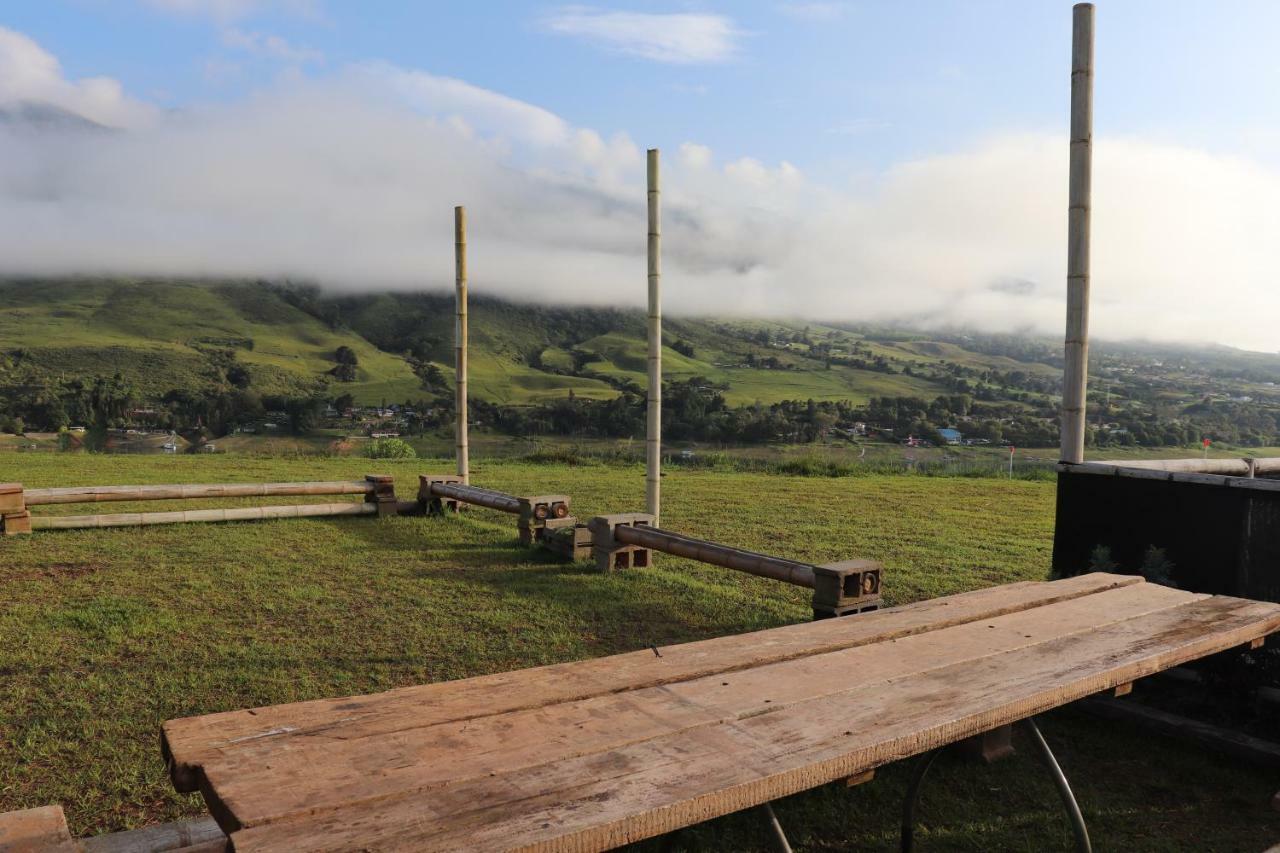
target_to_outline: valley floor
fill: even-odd
[[[95,833],[203,813],[199,798],[174,794],[159,754],[158,731],[165,718],[361,692],[664,645],[806,620],[806,591],[664,555],[653,569],[603,575],[517,547],[510,518],[480,510],[455,518],[358,518],[52,532],[0,543],[0,811],[61,802],[76,833]],[[1048,571],[1053,523],[1052,481],[875,475],[821,479],[686,468],[665,476],[664,526],[733,544],[817,562],[863,555],[884,562],[887,603],[896,604],[1014,580],[1043,579]],[[1280,836],[1280,816],[1266,805],[1277,785],[1273,775],[1153,735],[1059,711],[1041,724],[1075,786],[1099,850],[1259,850]],[[923,792],[921,845],[928,850],[1067,849],[1070,835],[1049,778],[1025,749],[1015,758],[985,769],[943,759]],[[352,457],[148,456],[8,453],[0,454],[0,481],[21,481],[29,487],[137,483],[353,479],[372,471],[395,474],[402,497],[412,497],[418,473],[450,470],[447,460],[378,462]],[[798,850],[894,849],[907,768],[891,765],[859,788],[833,785],[783,800],[776,809]],[[642,508],[644,475],[639,467],[481,460],[473,468],[474,483],[517,493],[565,492],[579,517]],[[677,850],[767,850],[767,837],[757,815],[743,813],[680,833]]]

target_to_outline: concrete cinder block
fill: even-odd
[[[419,476],[418,504],[429,514],[442,514],[445,510],[457,512],[461,506],[456,500],[442,499],[431,494],[430,488],[432,484],[440,484],[459,485],[463,484],[463,479],[460,475],[444,474],[427,474]]]
[[[847,615],[878,609],[881,601],[880,595],[882,567],[878,562],[866,559],[851,559],[814,567],[814,590],[812,604],[816,619]]]
[[[647,513],[623,513],[593,517],[587,524],[593,539],[593,550],[598,569],[603,572],[632,568],[643,568],[652,565],[652,552],[647,548],[621,543],[614,538],[613,530],[620,526],[653,526],[654,516]]]

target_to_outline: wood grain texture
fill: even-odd
[[[57,853],[75,851],[80,849],[71,838],[62,807],[58,805],[51,805],[0,814],[0,853]]]
[[[310,737],[356,722],[374,732],[393,732],[402,727],[404,714],[414,714],[416,725],[476,718],[648,687],[899,638],[1135,584],[1142,579],[1095,572],[1051,583],[1023,582],[946,597],[844,619],[809,623],[663,648],[660,659],[650,649],[592,660],[532,668],[455,681],[401,688],[377,694],[317,700],[171,720],[162,725],[162,745],[175,787],[184,792],[198,790],[201,766],[250,740]]]
[[[328,702],[314,702],[166,722],[164,737],[176,780],[194,781],[237,851],[386,849],[391,850],[598,850],[625,844],[858,774],[1280,630],[1280,605],[1193,594],[1118,576],[1092,575],[1051,583],[1017,584],[846,619],[834,619],[651,651]]]

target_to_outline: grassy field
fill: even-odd
[[[374,690],[627,651],[808,619],[804,590],[664,556],[653,569],[605,576],[518,548],[509,518],[477,510],[458,518],[337,519],[41,533],[0,545],[0,811],[61,802],[77,834],[119,829],[203,812],[199,798],[173,794],[160,759],[157,738],[161,721],[183,715]],[[889,604],[1046,575],[1053,522],[1053,488],[1048,482],[893,476],[814,478],[679,469],[665,479],[664,523],[676,529],[786,556],[825,561],[857,555],[883,560]],[[1099,850],[1258,850],[1280,836],[1280,815],[1267,808],[1276,777],[1158,737],[1064,712],[1050,714],[1041,724],[1077,790]],[[1049,778],[1024,749],[1016,758],[985,769],[945,757],[930,776],[921,809],[923,850],[1067,850],[1070,837]],[[418,472],[449,469],[448,462],[227,456],[103,456],[17,453],[0,455],[0,479],[33,486],[355,478],[373,468],[395,474],[407,493]],[[776,809],[798,850],[895,849],[905,767],[889,766],[858,788],[833,785],[783,800]],[[477,484],[518,492],[562,490],[572,495],[577,515],[637,509],[643,502],[643,473],[636,467],[534,465],[480,460],[472,472]],[[767,850],[759,817],[745,813],[681,832],[677,850]]]

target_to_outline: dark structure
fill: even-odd
[[[1096,565],[1095,549],[1105,548],[1116,572],[1140,573],[1152,547],[1164,550],[1165,564],[1159,567],[1177,587],[1196,592],[1228,595],[1264,601],[1280,601],[1280,481],[1259,477],[1222,475],[1104,463],[1060,464],[1052,571],[1060,578],[1106,567]]]

